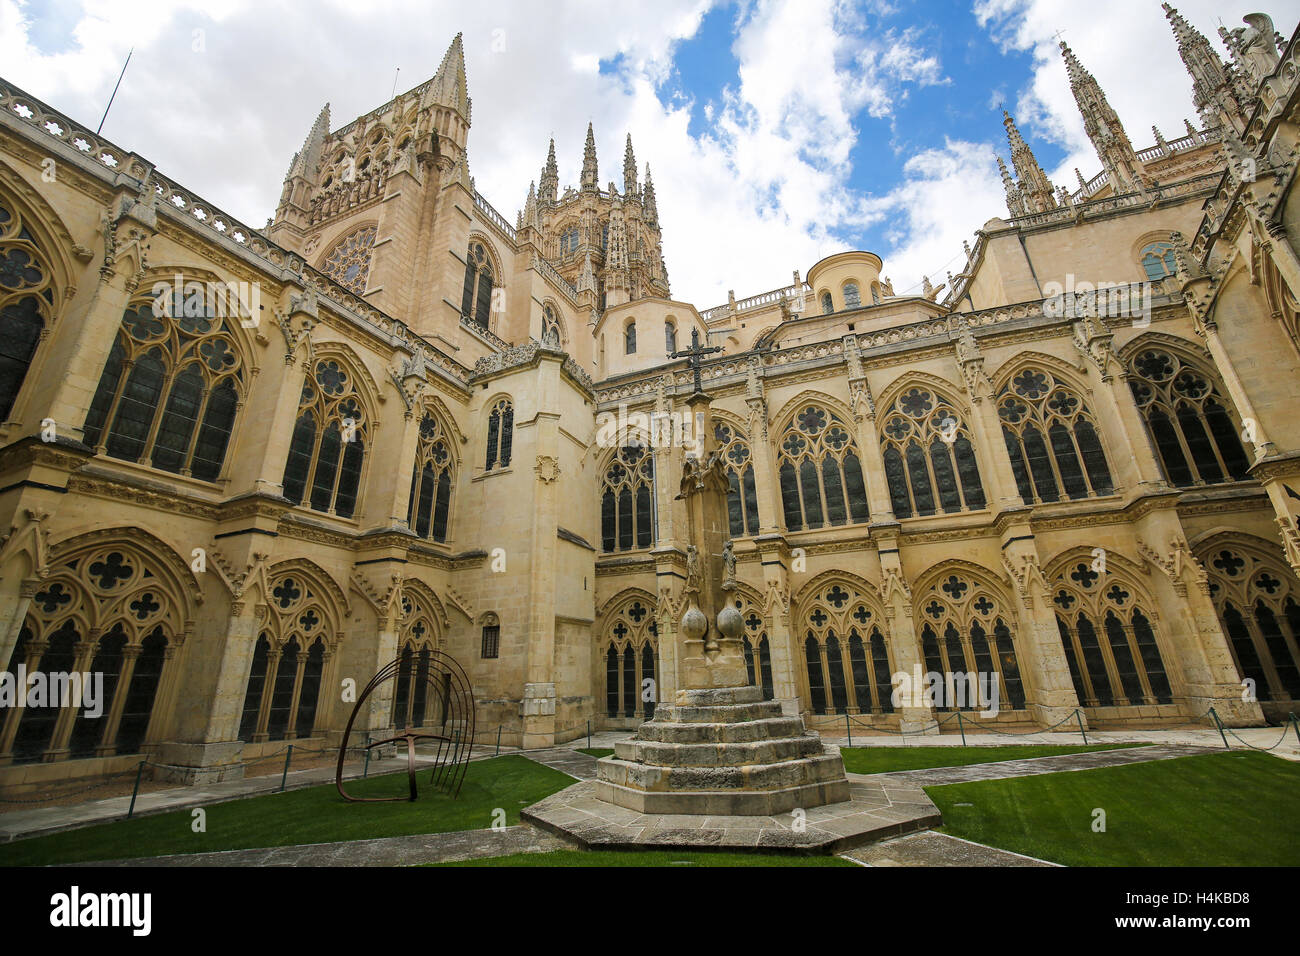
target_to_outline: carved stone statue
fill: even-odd
[[[696,546],[692,544],[687,546],[687,569],[685,590],[688,594],[693,592],[698,594],[701,580],[700,555]]]
[[[724,591],[734,590],[736,586],[736,557],[734,553],[732,540],[727,540],[722,553],[724,572],[723,582],[721,586]]]

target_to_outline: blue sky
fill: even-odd
[[[541,168],[548,136],[555,136],[562,184],[577,182],[587,121],[594,123],[603,182],[621,179],[624,137],[631,132],[639,161],[653,167],[673,295],[702,308],[785,285],[819,258],[850,247],[878,252],[899,293],[959,268],[964,241],[990,218],[1006,214],[993,154],[1007,155],[999,103],[1011,110],[1054,183],[1075,189],[1075,167],[1089,178],[1100,169],[1073,103],[1054,37],[1059,32],[1103,85],[1138,149],[1153,144],[1152,123],[1173,140],[1193,114],[1187,76],[1156,0],[859,0],[664,0],[625,4],[596,0],[513,0],[475,5],[439,0],[381,0],[363,5],[334,0],[164,0],[127,4],[114,0],[0,0],[0,69],[5,77],[93,130],[130,47],[136,53],[103,133],[255,229],[273,212],[285,170],[324,101],[337,127],[388,99],[398,67],[402,89],[431,76],[455,32],[463,31],[473,111],[469,158],[477,186],[511,220]],[[1187,0],[1179,10],[1212,39],[1220,21],[1235,27],[1254,4]],[[1288,35],[1296,26],[1277,5],[1277,28]]]

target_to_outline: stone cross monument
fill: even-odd
[[[684,461],[678,500],[685,501],[689,539],[687,550],[687,577],[684,589],[685,607],[679,624],[685,639],[679,666],[680,687],[694,689],[743,686],[749,683],[741,646],[742,619],[738,610],[728,601],[728,562],[734,579],[734,556],[731,550],[727,504],[728,483],[723,462],[717,451],[709,407],[711,398],[699,391],[686,400],[702,433],[694,455],[688,454]]]
[[[764,700],[762,690],[750,684],[742,649],[743,620],[730,598],[735,586],[735,553],[729,534],[726,468],[717,450],[708,395],[701,389],[699,336],[693,331],[691,349],[684,352],[695,375],[695,391],[686,401],[701,432],[697,445],[685,454],[678,500],[684,502],[688,532],[678,654],[678,688],[672,701],[659,702],[653,720],[644,723],[632,740],[616,744],[615,756],[598,761],[595,795],[598,799],[646,814],[766,815],[850,800],[849,787],[840,755],[827,752],[816,733],[807,731],[801,717],[784,715],[779,702]]]

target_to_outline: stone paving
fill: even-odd
[[[844,852],[839,855],[867,866],[883,867],[1054,867],[1059,865],[1031,857],[983,845],[945,834],[926,831]]]
[[[517,825],[497,830],[475,830],[319,844],[236,850],[120,860],[72,865],[116,867],[299,866],[405,866],[570,849],[571,845],[531,826]]]
[[[569,775],[580,781],[592,780],[596,777],[597,758],[570,748],[558,747],[541,750],[526,751],[523,755],[536,762]]]
[[[867,734],[854,727],[852,746],[873,748],[910,747],[1037,745],[1079,745],[1084,742],[1077,730],[1069,733],[1049,732],[1003,734],[971,732],[968,725],[964,744],[960,734],[923,735]],[[1150,743],[1223,749],[1223,739],[1215,728],[1191,727],[1173,730],[1087,730],[1087,744]],[[1300,761],[1300,740],[1291,727],[1260,727],[1256,728],[1229,728],[1225,731],[1232,750],[1262,749],[1287,760]],[[824,744],[833,750],[849,744],[842,732],[832,728],[819,730]]]
[[[919,787],[886,779],[863,778],[850,784],[850,801],[807,809],[799,831],[795,813],[772,816],[726,816],[645,814],[596,799],[594,782],[583,781],[521,811],[521,818],[587,848],[758,849],[816,853],[837,853],[866,843],[938,825],[941,821],[938,810]]]

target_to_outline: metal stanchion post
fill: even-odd
[[[282,774],[282,781],[279,793],[283,792],[285,788],[287,780],[287,775],[289,768],[293,750],[293,745],[289,744],[287,750],[285,763]]]
[[[143,759],[139,765],[127,816],[129,820],[133,815],[134,809],[141,780],[143,771],[147,761]]]
[[[846,712],[845,716],[846,722],[846,729],[848,740],[848,746],[852,748],[851,724],[849,715]]]
[[[1075,713],[1076,718],[1079,725],[1084,745],[1087,745],[1086,731],[1085,731],[1080,710],[1076,708]]]
[[[961,712],[959,708],[957,711],[957,719],[959,726],[959,732],[961,735],[963,746],[967,746],[967,744],[964,732],[964,726]]]
[[[1216,726],[1219,731],[1225,747],[1225,749],[1231,749],[1226,737],[1223,727],[1214,708],[1212,706],[1209,711],[1210,714],[1214,719]]]
[[[500,744],[502,729],[499,724],[498,729],[496,744],[496,748],[494,756],[499,754],[500,748]]]

